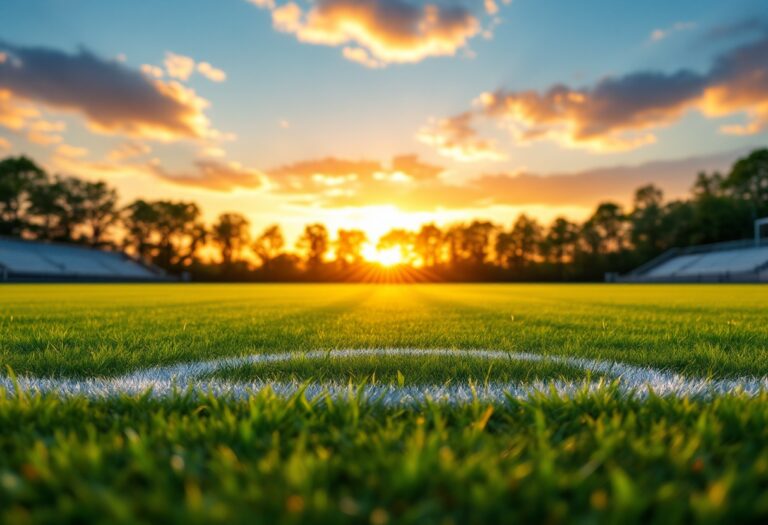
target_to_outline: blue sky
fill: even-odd
[[[277,215],[296,225],[312,218],[333,222],[366,216],[366,194],[389,194],[389,188],[362,186],[376,171],[378,184],[394,171],[392,157],[415,154],[419,163],[442,168],[436,176],[443,185],[469,184],[487,174],[564,174],[611,166],[630,166],[661,160],[700,158],[702,167],[723,162],[729,154],[766,143],[767,134],[759,112],[752,130],[742,132],[759,102],[754,93],[736,106],[711,100],[721,86],[720,76],[709,74],[715,60],[733,50],[768,38],[763,19],[768,3],[764,0],[633,2],[626,1],[514,0],[491,13],[482,1],[449,2],[412,0],[330,0],[296,4],[305,18],[292,20],[292,30],[279,29],[275,16],[288,2],[257,6],[244,0],[115,1],[95,0],[28,0],[0,2],[0,19],[5,20],[0,42],[21,57],[25,49],[42,48],[73,57],[81,46],[103,61],[119,60],[120,67],[138,73],[144,64],[163,69],[168,52],[210,64],[227,75],[224,81],[214,82],[196,72],[177,79],[167,73],[152,82],[178,83],[209,104],[199,112],[209,119],[208,130],[195,136],[151,137],[112,122],[94,133],[92,118],[77,100],[59,105],[50,95],[30,94],[20,80],[9,79],[13,100],[40,109],[39,121],[65,123],[54,142],[30,140],[33,118],[20,127],[0,126],[7,153],[29,153],[52,169],[111,180],[126,197],[197,199],[211,214],[235,207],[260,224]],[[569,117],[544,118],[539,99],[533,121],[501,108],[518,107],[530,117],[530,101],[522,93],[546,94],[551,86],[566,85],[574,100],[584,92],[597,108],[596,89],[604,79],[651,71],[668,76],[685,69],[706,78],[694,79],[693,94],[646,109],[629,120],[612,113],[596,132],[588,121],[596,112],[576,109]],[[391,191],[391,201],[379,199],[369,214],[375,222],[385,205],[387,220],[451,219],[488,213],[503,220],[527,208],[547,219],[560,210],[575,215],[587,213],[591,205],[611,196],[594,189],[594,203],[555,204],[540,198],[530,202],[478,199],[463,206],[450,197],[444,202],[427,197],[442,192]],[[409,46],[430,31],[402,44],[395,40],[409,13],[421,13],[429,5],[438,13],[467,15],[479,24],[460,45],[437,37],[443,50],[413,57]],[[389,26],[360,21],[361,6],[393,14]],[[382,169],[369,172],[351,165],[339,168],[321,162],[329,158],[380,163]],[[319,37],[306,13],[336,8]],[[344,48],[358,49],[379,67],[367,67],[343,57]],[[110,153],[127,144],[149,151],[117,161]],[[497,105],[485,107],[477,99],[483,93],[500,93]],[[459,133],[454,117],[465,113],[471,133]],[[431,184],[405,173],[400,184]],[[758,60],[750,68],[768,72],[768,59]],[[666,77],[646,90],[665,89],[672,81]],[[740,134],[722,132],[729,123],[742,125]],[[229,166],[234,172],[222,177],[215,166]],[[744,83],[731,82],[727,99]],[[220,183],[241,176],[244,184]],[[341,33],[344,43],[327,45]]]

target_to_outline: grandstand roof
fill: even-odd
[[[167,276],[160,270],[146,265],[120,252],[105,251],[82,246],[4,238],[0,238],[0,281],[150,281],[167,280]]]
[[[750,240],[692,247],[683,249],[674,248],[618,280],[626,282],[768,282],[768,244],[758,244]]]

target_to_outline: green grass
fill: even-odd
[[[260,380],[265,381],[328,382],[360,384],[439,385],[466,383],[483,384],[490,381],[527,383],[537,380],[585,381],[589,379],[611,381],[601,375],[574,368],[561,363],[545,362],[522,363],[511,360],[496,360],[492,362],[463,356],[458,351],[455,356],[442,356],[436,357],[390,356],[384,357],[367,355],[351,358],[328,357],[321,360],[301,358],[281,363],[263,363],[225,368],[207,375],[215,378],[242,381]]]
[[[568,399],[550,395],[498,405],[387,407],[360,401],[281,399],[264,392],[242,401],[180,395],[172,399],[128,398],[108,400],[0,395],[0,522],[373,523],[623,522],[756,522],[768,520],[768,397],[722,396],[709,401],[671,398],[628,399],[609,389]],[[0,285],[0,363],[20,375],[71,377],[115,376],[150,366],[255,353],[383,347],[489,349],[618,360],[704,377],[768,376],[768,287],[754,286],[443,285],[380,286],[346,285]],[[232,369],[229,378],[370,381],[413,383],[560,378],[582,379],[583,373],[553,363],[488,363],[459,358],[397,358],[290,362]]]

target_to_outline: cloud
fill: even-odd
[[[179,185],[196,187],[211,190],[226,192],[239,188],[248,189],[256,189],[265,186],[265,177],[261,172],[245,168],[234,162],[227,163],[206,159],[196,161],[191,172],[173,173],[168,171],[157,163],[150,164],[150,170],[151,174],[165,181]]]
[[[193,91],[174,81],[165,82],[155,79],[114,60],[105,60],[84,49],[72,54],[45,47],[23,47],[0,42],[0,50],[10,58],[0,65],[0,90],[6,98],[0,97],[0,104],[8,105],[7,92],[17,105],[22,101],[37,103],[49,109],[79,114],[85,118],[90,128],[98,132],[161,140],[196,139],[209,137],[214,133],[204,112],[209,103]],[[0,109],[0,123],[14,120]]]
[[[195,70],[195,60],[190,57],[169,52],[167,52],[164,62],[166,71],[170,77],[185,81],[188,80],[191,75]]]
[[[225,81],[227,77],[226,73],[223,70],[216,68],[207,62],[201,62],[197,64],[197,71],[206,78],[211,81],[219,83]]]
[[[300,42],[330,46],[343,46],[342,53],[345,58],[368,67],[381,67],[390,63],[414,63],[429,57],[455,55],[458,50],[465,48],[470,40],[482,31],[480,19],[468,9],[459,5],[447,5],[443,3],[412,4],[404,0],[317,0],[305,11],[294,1],[277,6],[270,0],[250,0],[254,5],[271,10],[273,25],[278,31],[293,34]],[[486,2],[486,9],[491,5]]]
[[[379,161],[342,159],[330,157],[299,162],[269,170],[267,175],[276,192],[303,196],[313,202],[326,205],[343,204],[351,201],[362,202],[366,199],[378,200],[385,198],[390,202],[397,202],[398,197],[406,195],[415,188],[436,180],[443,171],[442,167],[423,162],[415,155],[394,156],[388,164]]]
[[[423,143],[434,146],[441,155],[460,161],[467,162],[486,160],[497,161],[505,158],[504,154],[497,150],[494,142],[486,139],[480,138],[477,131],[472,125],[473,116],[469,111],[455,116],[432,121],[417,132],[417,139]]]
[[[112,162],[120,162],[149,154],[153,150],[147,145],[138,141],[125,141],[107,154],[107,159]]]
[[[15,130],[20,130],[27,126],[29,121],[40,116],[40,112],[33,107],[13,97],[13,92],[0,88],[0,126]]]
[[[57,144],[63,142],[62,132],[66,130],[66,123],[59,121],[51,121],[40,119],[32,122],[27,125],[27,139],[31,142],[36,144],[45,146],[53,144]]]
[[[80,158],[84,157],[88,155],[88,150],[85,148],[72,146],[67,144],[60,144],[56,149],[55,154],[65,157],[76,158]]]
[[[12,148],[12,144],[6,139],[2,137],[0,137],[0,150],[9,150]]]
[[[607,200],[629,204],[636,188],[652,182],[662,188],[669,199],[687,194],[697,172],[703,171],[724,170],[747,151],[739,150],[714,155],[648,163],[632,166],[618,166],[581,171],[544,174],[526,172],[487,174],[470,179],[460,184],[450,183],[439,177],[443,169],[434,165],[421,179],[406,165],[410,161],[422,164],[415,156],[396,157],[407,163],[398,167],[410,175],[408,182],[374,176],[381,168],[386,173],[396,173],[396,160],[389,169],[381,163],[369,161],[353,161],[334,158],[303,162],[283,169],[282,175],[295,175],[301,177],[302,183],[299,187],[281,187],[281,176],[269,175],[279,191],[297,194],[299,203],[329,207],[344,207],[386,205],[394,205],[403,210],[414,211],[430,211],[440,209],[475,209],[498,206],[519,206],[579,207],[587,209]]]
[[[760,38],[738,47],[718,57],[706,73],[683,70],[671,73],[655,72],[634,72],[622,76],[605,78],[592,86],[575,88],[560,84],[543,91],[514,91],[502,89],[482,94],[476,101],[476,109],[442,121],[437,133],[420,132],[420,139],[435,146],[441,153],[450,155],[458,144],[483,143],[475,127],[478,119],[490,119],[509,130],[515,144],[522,145],[538,140],[549,140],[569,148],[578,148],[601,152],[616,152],[630,150],[656,142],[656,129],[676,123],[687,113],[696,110],[708,117],[718,118],[740,114],[746,117],[746,123],[721,127],[721,132],[736,134],[755,134],[768,128],[768,33]]]
[[[140,68],[141,72],[150,77],[156,79],[161,79],[166,75],[163,69],[159,67],[147,64],[143,64]]]
[[[366,67],[374,69],[384,67],[384,63],[371,57],[365,49],[358,47],[350,47],[348,46],[343,48],[342,53],[344,57],[351,61],[356,62]]]
[[[678,22],[667,28],[660,28],[653,30],[649,36],[649,41],[652,43],[657,43],[667,38],[675,33],[683,31],[691,30],[697,27],[697,23],[688,21],[686,22]]]

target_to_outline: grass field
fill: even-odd
[[[768,520],[768,394],[739,392],[739,385],[768,376],[768,287],[753,286],[481,285],[7,285],[0,287],[0,364],[5,365],[6,391],[0,398],[0,522],[96,522],[389,523],[612,522],[758,522]],[[36,392],[22,386],[35,379],[78,385],[90,380],[116,385],[138,373],[153,377],[177,365],[248,356],[291,353],[281,360],[226,361],[193,377],[196,386],[217,382],[250,386],[247,395],[218,396],[193,388],[166,394],[78,395]],[[580,362],[611,363],[665,377],[736,385],[730,393],[661,395],[626,390],[623,378],[598,367],[573,365]],[[378,387],[388,391],[441,388],[449,397],[425,401],[386,403],[366,395]],[[429,354],[328,353],[333,350],[368,349],[452,350]],[[481,392],[514,384],[529,394],[486,400]],[[488,350],[532,359],[481,358],[468,350]],[[345,395],[307,395],[308,386],[343,389]],[[453,387],[478,393],[452,403]],[[296,387],[290,390],[262,388],[270,384]]]

